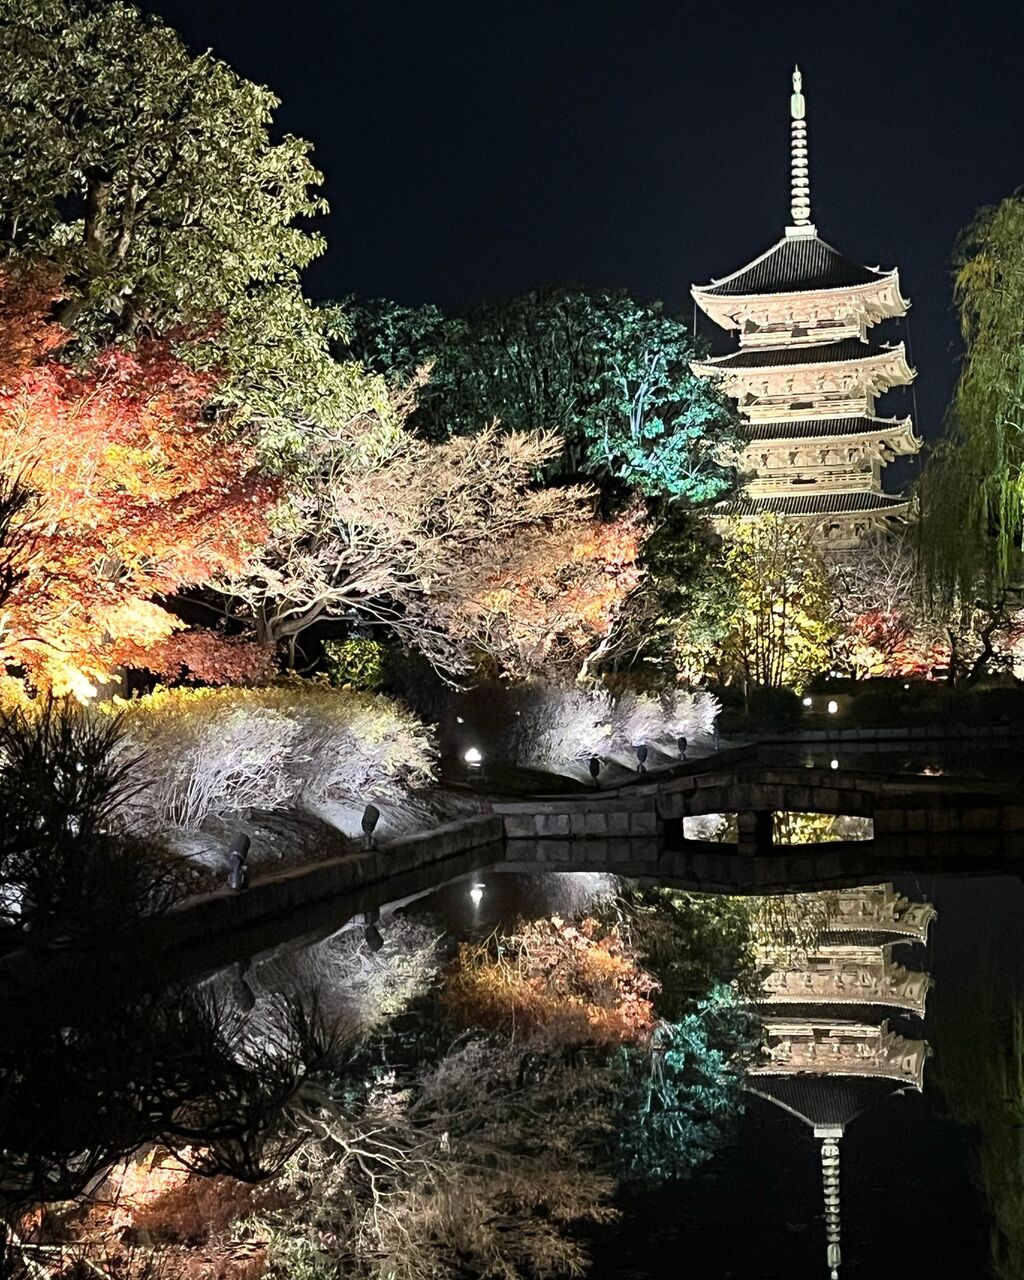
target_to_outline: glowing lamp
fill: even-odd
[[[471,767],[478,767],[482,764],[483,758],[482,753],[475,747],[470,747],[464,754],[464,761]]]
[[[469,891],[469,897],[474,907],[479,907],[483,897],[485,885],[478,883],[474,883]]]
[[[809,696],[805,696],[802,700],[802,705],[807,708],[812,707],[813,703],[813,699]]]
[[[837,713],[839,709],[838,702],[834,700],[829,700],[827,706],[827,710],[829,714],[833,714]]]
[[[837,770],[839,767],[839,761],[836,759],[832,759],[830,762],[830,768],[833,770]]]

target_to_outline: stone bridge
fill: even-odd
[[[631,779],[619,785],[582,794],[542,797],[525,802],[496,801],[492,809],[502,817],[511,854],[522,841],[541,853],[546,845],[549,853],[581,840],[604,841],[633,837],[656,837],[670,850],[722,849],[721,845],[685,840],[683,819],[714,814],[736,814],[739,839],[732,850],[745,855],[769,855],[776,849],[772,835],[774,813],[805,813],[870,818],[874,840],[891,836],[927,843],[930,836],[961,835],[972,838],[988,833],[1024,834],[1024,803],[1017,788],[932,776],[887,774],[855,769],[837,769],[770,763],[771,749],[757,746],[734,749]],[[829,844],[793,846],[824,851],[836,847]]]

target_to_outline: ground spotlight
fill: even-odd
[[[363,833],[363,845],[365,849],[372,849],[375,845],[373,834],[380,817],[380,811],[372,804],[368,804],[365,808],[361,820],[361,826]]]

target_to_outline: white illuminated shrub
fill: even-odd
[[[127,752],[139,757],[133,774],[140,787],[130,806],[134,825],[196,829],[208,820],[253,808],[271,810],[346,798],[360,803],[399,798],[433,778],[435,751],[432,733],[399,703],[380,695],[337,689],[320,683],[296,680],[256,689],[162,689],[137,700],[108,704],[123,713]]]
[[[616,698],[605,688],[553,687],[531,684],[512,691],[514,712],[502,745],[508,758],[522,765],[559,770],[575,765],[578,773],[591,756],[634,758],[635,746],[641,743],[675,757],[678,737],[685,737],[693,745],[711,736],[720,705],[710,693],[670,690],[661,696],[626,692]]]

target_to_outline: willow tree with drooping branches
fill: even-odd
[[[954,297],[966,350],[945,434],[927,466],[920,485],[922,504],[922,542],[925,568],[931,585],[945,597],[998,593],[1008,584],[1019,581],[1021,540],[1024,535],[1024,195],[1024,190],[980,212],[959,239],[954,256],[955,278]]]

